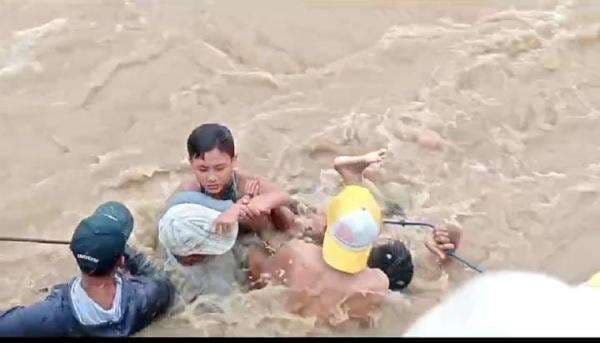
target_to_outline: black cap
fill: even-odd
[[[131,213],[127,207],[123,204],[119,202],[115,201],[110,201],[102,204],[95,210],[94,214],[106,216],[118,222],[121,227],[121,230],[124,235],[127,241],[130,236],[134,226],[134,219]]]
[[[73,235],[70,246],[79,267],[83,273],[91,275],[103,275],[111,271],[120,256],[124,254],[126,239],[123,233],[124,231],[123,223],[104,215],[95,213],[91,216],[82,220],[77,227]]]

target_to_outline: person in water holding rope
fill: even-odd
[[[168,278],[158,271],[143,254],[137,252],[125,244],[133,228],[133,216],[123,204],[116,202],[108,202],[99,207],[94,214],[82,220],[73,233],[70,248],[82,274],[66,283],[55,286],[44,300],[27,307],[18,306],[0,314],[0,336],[57,336],[68,337],[91,336],[129,336],[146,327],[167,310],[173,299],[174,289]]]
[[[257,289],[269,282],[286,285],[289,289],[286,301],[291,311],[306,316],[315,316],[322,322],[338,325],[352,318],[370,321],[389,291],[405,289],[412,280],[414,269],[410,252],[400,240],[390,240],[377,244],[382,222],[382,212],[372,194],[364,185],[363,180],[366,168],[381,163],[387,152],[383,149],[360,156],[339,156],[334,161],[334,167],[343,178],[344,189],[331,200],[327,209],[325,224],[321,230],[316,223],[311,234],[322,232],[323,247],[298,240],[291,240],[271,256],[255,248],[250,254],[250,277]],[[454,243],[441,238],[448,233],[444,230],[437,230],[433,240],[427,244],[443,257],[445,248],[454,248]]]

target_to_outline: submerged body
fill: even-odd
[[[350,274],[332,269],[323,259],[322,250],[319,246],[299,240],[292,240],[279,249],[276,255],[266,258],[253,255],[250,264],[252,280],[259,280],[255,286],[259,287],[270,281],[276,284],[281,284],[288,287],[286,305],[290,311],[305,316],[315,316],[322,322],[326,322],[332,325],[337,325],[351,318],[367,320],[371,319],[388,292],[388,280],[386,276],[380,269],[368,268],[357,274]]]

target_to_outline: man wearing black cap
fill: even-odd
[[[133,216],[122,203],[108,202],[99,207],[93,215],[80,221],[73,235],[70,247],[82,274],[68,283],[55,286],[49,296],[44,300],[28,307],[15,307],[0,315],[0,336],[129,336],[148,326],[155,318],[166,311],[173,298],[173,287],[166,277],[159,273],[145,257],[127,246],[126,241],[133,228]],[[132,276],[126,276],[117,271],[121,268],[127,269]]]

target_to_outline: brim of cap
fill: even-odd
[[[345,248],[333,237],[328,233],[326,232],[323,243],[323,257],[326,263],[333,268],[342,272],[354,274],[362,271],[366,269],[368,260],[372,246],[370,245],[362,250],[356,251],[349,250]]]

